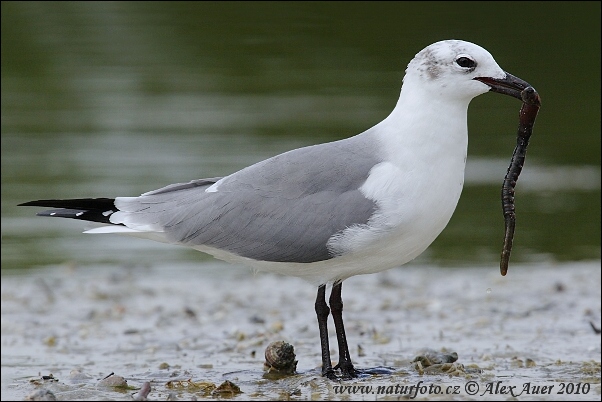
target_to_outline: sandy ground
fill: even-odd
[[[600,261],[568,264],[512,265],[507,277],[501,277],[496,267],[446,269],[422,266],[407,266],[379,274],[352,278],[343,284],[344,315],[351,352],[356,368],[383,366],[394,368],[393,374],[335,383],[320,377],[320,346],[314,309],[315,287],[298,279],[253,273],[217,262],[212,264],[141,267],[98,266],[82,268],[66,264],[23,273],[2,272],[2,321],[1,351],[2,367],[2,400],[21,400],[45,397],[60,400],[131,400],[145,382],[150,382],[151,390],[147,400],[235,399],[240,400],[405,400],[410,399],[501,400],[600,400],[601,339],[592,326],[601,327],[601,278]],[[265,346],[279,339],[294,345],[298,361],[296,376],[277,377],[263,370]],[[455,364],[422,369],[411,361],[427,349],[459,354]],[[127,387],[104,385],[102,379],[112,373],[127,380]],[[220,394],[214,389],[228,381],[237,386]],[[337,357],[336,340],[330,323],[332,358]]]

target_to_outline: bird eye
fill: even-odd
[[[456,64],[463,68],[470,68],[474,69],[476,66],[476,62],[470,58],[465,56],[461,56],[456,59]]]

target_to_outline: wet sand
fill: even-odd
[[[567,264],[511,265],[508,276],[501,277],[497,268],[440,268],[410,265],[378,274],[351,278],[343,284],[344,318],[353,361],[358,368],[381,366],[394,368],[394,374],[334,383],[320,377],[320,341],[314,311],[315,287],[299,279],[257,273],[217,262],[188,265],[141,267],[96,266],[83,268],[68,264],[20,273],[2,272],[2,400],[35,399],[34,392],[61,400],[131,400],[145,382],[150,382],[151,390],[147,400],[235,399],[240,400],[405,400],[410,399],[501,400],[600,400],[601,339],[591,326],[601,327],[601,278],[600,261]],[[294,345],[298,362],[296,375],[279,377],[263,370],[265,346],[279,339]],[[420,367],[413,360],[427,349],[447,353],[456,352],[459,360],[446,366]],[[126,388],[105,386],[100,380],[112,373],[127,380]],[[240,392],[216,393],[216,388],[228,380],[240,388]],[[337,357],[335,331],[330,321],[332,356]]]

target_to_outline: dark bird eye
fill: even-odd
[[[456,62],[460,67],[467,68],[472,68],[476,67],[476,62],[473,60],[467,57],[459,57],[456,61]]]

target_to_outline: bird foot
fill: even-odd
[[[341,379],[346,380],[352,379],[360,377],[361,373],[361,370],[357,370],[350,361],[345,361],[337,364],[333,369],[334,370],[340,370],[341,372]]]
[[[327,378],[332,381],[338,381],[340,380],[336,374],[335,373],[333,368],[329,368],[331,369],[323,370],[322,375],[322,376]]]
[[[349,380],[357,378],[365,378],[374,375],[389,375],[393,374],[394,370],[393,368],[380,366],[378,367],[363,369],[356,369],[351,362],[346,362],[342,364],[340,363],[333,367],[333,368],[322,373],[322,376],[334,381]],[[340,370],[341,374],[339,378],[335,372],[335,370]]]

